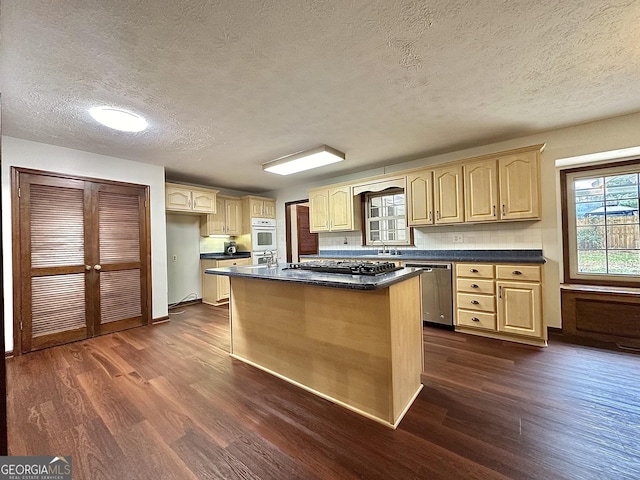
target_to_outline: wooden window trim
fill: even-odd
[[[572,276],[570,266],[570,238],[568,212],[569,207],[567,183],[567,176],[570,174],[600,170],[610,168],[627,167],[636,165],[640,166],[640,159],[632,159],[634,160],[606,163],[591,165],[560,170],[561,203],[562,227],[563,271],[564,283],[591,285],[597,285],[619,287],[627,287],[640,288],[640,283],[621,280],[614,280],[609,278],[595,279],[590,279]]]

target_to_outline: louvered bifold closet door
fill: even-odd
[[[85,224],[85,207],[88,199],[83,181],[37,175],[21,175],[19,202],[21,219],[20,224],[21,316],[22,322],[21,349],[23,353],[49,346],[85,338],[88,334],[87,321],[85,250],[86,239]]]
[[[97,300],[94,306],[99,321],[96,325],[96,335],[141,325],[147,323],[148,314],[146,256],[146,228],[144,204],[146,196],[144,188],[107,185],[97,185],[94,187],[97,198],[97,229],[98,233],[97,246],[99,254],[98,267],[94,266],[99,282]]]

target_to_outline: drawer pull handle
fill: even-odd
[[[515,270],[511,273],[514,275],[522,275],[522,272],[518,270]]]
[[[471,320],[475,322],[479,322],[480,320],[480,319],[476,317],[472,317]]]
[[[474,305],[479,305],[479,302],[476,300],[472,300],[470,303]]]
[[[471,284],[470,287],[473,288],[478,288],[480,287],[476,284]]]
[[[469,272],[474,273],[478,273],[479,271],[477,269],[473,268],[469,270],[471,271]]]

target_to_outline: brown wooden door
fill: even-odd
[[[17,274],[20,288],[16,311],[16,326],[19,332],[20,351],[23,353],[147,323],[149,318],[148,281],[148,247],[147,214],[145,205],[146,188],[142,186],[119,185],[33,173],[18,172],[18,194],[19,270]]]
[[[98,335],[145,324],[149,316],[147,297],[146,253],[144,247],[146,243],[145,200],[146,193],[144,187],[136,187],[93,184],[95,207],[98,214],[92,217],[94,223],[91,229],[99,234],[91,236],[91,241],[97,244],[97,248],[92,248],[93,257],[98,259],[89,277],[93,280],[90,298],[94,300],[90,306],[94,309],[91,317],[95,319],[93,335]]]
[[[318,233],[310,233],[309,207],[298,205],[296,208],[297,231],[298,259],[300,255],[317,254],[318,252]]]

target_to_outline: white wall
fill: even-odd
[[[14,166],[68,174],[100,179],[106,179],[150,186],[152,305],[152,318],[157,319],[168,315],[165,211],[164,190],[164,168],[157,166],[106,156],[3,136],[2,141],[2,164],[1,168],[3,232],[2,244],[4,273],[5,331],[5,347],[7,351],[13,350],[13,300],[12,277],[11,208],[11,190],[10,167]]]
[[[173,214],[166,216],[168,294],[169,305],[185,300],[193,300],[202,298],[200,263],[200,216]]]
[[[559,174],[554,162],[560,158],[631,147],[640,145],[640,113],[628,115],[547,132],[540,134],[396,164],[390,158],[388,167],[324,181],[299,185],[269,193],[277,199],[277,211],[279,235],[278,251],[285,251],[284,220],[284,203],[308,198],[308,190],[317,186],[345,181],[427,165],[443,163],[545,142],[546,146],[541,158],[542,221],[533,223],[529,222],[480,226],[453,226],[416,229],[416,243],[422,248],[442,249],[446,248],[475,249],[542,249],[547,262],[544,267],[543,312],[547,326],[561,327],[559,286],[562,281],[563,254],[561,240],[561,215]],[[350,249],[359,245],[359,233],[354,232],[347,235],[348,246],[343,244],[345,235],[321,235],[321,248]],[[462,244],[448,245],[448,240],[455,233],[462,233],[465,240]]]

